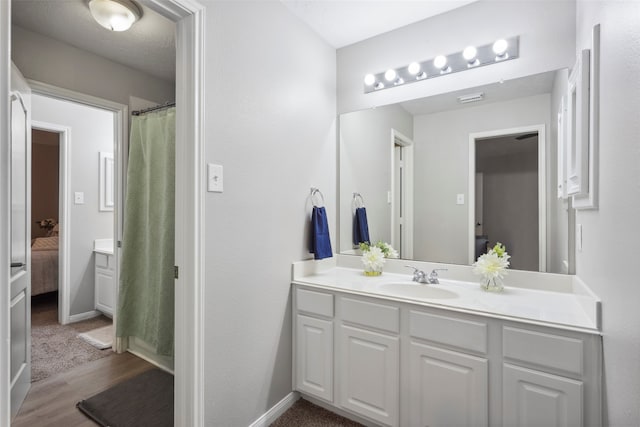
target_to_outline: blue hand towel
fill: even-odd
[[[369,235],[367,215],[364,207],[357,208],[354,216],[353,231],[353,241],[354,245],[358,245],[365,242],[370,244],[370,239]]]
[[[314,259],[322,259],[332,257],[332,249],[331,245],[326,211],[324,207],[315,207],[314,205],[311,218],[311,243],[310,252],[314,254]]]

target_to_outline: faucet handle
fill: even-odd
[[[429,283],[434,284],[439,284],[438,275],[437,271],[446,271],[449,269],[443,268],[437,268],[439,269],[434,269],[429,273],[428,278]]]
[[[415,267],[408,265],[404,266],[410,268],[414,269],[413,276],[413,281],[421,283],[426,283],[426,281],[425,276],[426,276],[425,272]]]
[[[412,268],[414,270],[414,274],[418,272],[419,270],[419,269],[413,266],[409,265],[405,265],[404,267],[408,268]]]

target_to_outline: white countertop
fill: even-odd
[[[94,242],[94,252],[109,255],[113,255],[114,246],[113,245],[113,239],[96,239]]]
[[[473,282],[440,278],[440,285],[420,284],[411,281],[411,275],[386,272],[377,277],[364,276],[362,269],[340,267],[336,266],[327,268],[317,269],[301,265],[315,261],[307,261],[294,264],[292,283],[330,290],[386,299],[432,307],[546,326],[599,334],[599,308],[600,300],[587,289],[568,290],[556,291],[508,286],[508,280],[504,292],[496,293],[483,291],[478,282]],[[391,283],[398,283],[409,288],[411,285],[432,287],[436,294],[441,293],[446,298],[425,298],[411,295],[421,293],[419,289],[408,294],[384,288]],[[545,273],[538,273],[543,281]]]

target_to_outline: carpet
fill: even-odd
[[[78,337],[88,343],[97,348],[101,350],[106,349],[112,347],[113,337],[113,329],[112,325],[108,325],[100,328],[94,329],[84,333],[79,334]]]
[[[304,399],[300,399],[269,426],[271,427],[363,427],[358,423],[333,413],[325,409],[313,404]]]
[[[57,322],[57,292],[50,295],[41,295],[32,298],[32,355],[31,360],[32,382],[40,381],[53,375],[91,361],[110,356],[114,354],[110,349],[100,350],[94,347],[77,337],[78,333],[84,332],[111,324],[111,320],[102,316],[63,326]]]
[[[86,415],[101,426],[106,427],[173,427],[174,415],[174,383],[173,376],[159,369],[152,369],[116,385],[88,399],[78,402],[77,408]]]

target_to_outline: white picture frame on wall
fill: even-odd
[[[100,190],[99,188],[100,195],[99,200],[100,202],[99,211],[113,211],[115,203],[114,192],[114,158],[113,153],[101,152],[99,154],[99,182]]]
[[[593,26],[591,52],[588,64],[590,69],[589,78],[589,109],[588,146],[587,150],[588,162],[587,166],[588,170],[588,175],[587,179],[588,191],[579,194],[573,195],[573,207],[580,210],[585,209],[598,209],[598,203],[599,158],[599,101],[600,59],[600,24]]]
[[[567,104],[567,146],[566,191],[569,196],[583,196],[588,195],[589,158],[588,154],[589,142],[589,61],[590,53],[589,49],[584,49],[580,53],[570,74],[568,83]]]

